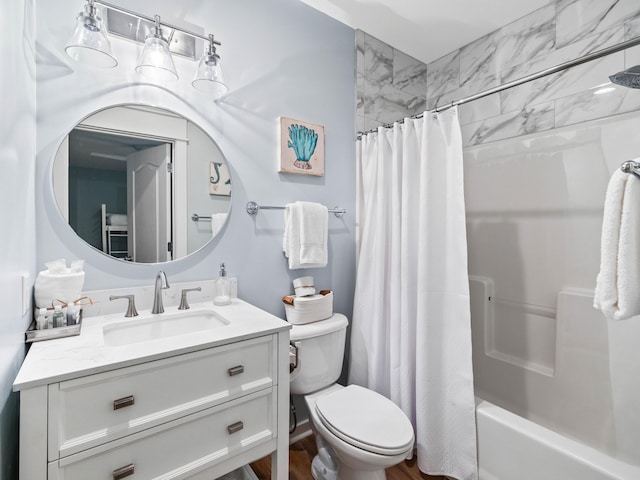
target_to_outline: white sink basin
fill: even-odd
[[[222,327],[231,323],[212,311],[202,310],[187,310],[179,312],[158,314],[150,318],[140,319],[133,318],[129,321],[103,326],[104,345],[109,346],[118,346],[171,337]]]

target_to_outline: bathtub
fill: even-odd
[[[631,113],[464,148],[465,187],[474,384],[478,405],[479,459],[482,480],[568,480],[613,479],[640,480],[640,355],[637,348],[640,335],[640,316],[622,321],[607,320],[593,305],[596,279],[600,266],[600,244],[603,220],[603,202],[609,176],[619,167],[620,152],[639,139],[630,132],[638,131],[639,112]]]
[[[513,302],[491,301],[496,293],[492,279],[472,275],[470,279],[474,382],[477,410],[479,466],[481,480],[640,480],[640,408],[640,385],[637,381],[640,370],[637,352],[637,340],[640,336],[640,322],[606,322],[593,306],[593,292],[573,289],[564,289],[557,293],[556,309]]]
[[[476,399],[477,425],[478,434],[479,476],[480,480],[556,480],[640,480],[640,467],[626,464],[595,449],[565,437],[484,400]]]

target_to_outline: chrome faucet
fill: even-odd
[[[152,309],[151,313],[156,314],[163,313],[164,311],[162,295],[162,290],[170,287],[168,280],[164,271],[159,271],[156,277],[155,281],[154,300]]]

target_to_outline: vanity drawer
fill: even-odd
[[[49,390],[49,462],[54,460],[120,438],[269,387],[275,385],[276,349],[273,335],[202,351],[173,357],[50,385]]]
[[[241,399],[211,408],[107,444],[70,456],[49,464],[49,478],[63,480],[113,480],[119,478],[144,479],[161,478],[165,479],[186,478],[242,452],[275,439],[275,397],[271,389],[257,392]]]

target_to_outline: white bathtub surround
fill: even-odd
[[[508,480],[512,479],[525,480],[555,479],[580,480],[628,480],[640,478],[640,468],[612,458],[599,451],[558,434],[486,401],[478,399],[477,414],[478,429],[479,473],[481,480]]]
[[[638,439],[640,428],[640,409],[638,408],[640,396],[640,361],[638,361],[638,338],[640,338],[640,316],[622,322],[608,321],[609,358],[613,407],[615,414],[614,420],[615,428],[615,440],[617,448],[617,457],[623,461],[635,465],[639,471],[633,478],[640,478],[640,443]]]
[[[605,200],[602,233],[600,271],[597,278],[594,307],[601,310],[608,319],[623,320],[640,314],[640,271],[637,267],[640,263],[640,217],[637,212],[637,208],[640,203],[640,180],[631,174],[625,173],[618,169],[613,174],[609,183]]]
[[[637,134],[640,113],[635,112],[484,144],[465,149],[465,193],[471,287],[474,379],[476,395],[531,421],[599,451],[608,458],[605,463],[626,462],[638,468],[640,456],[638,433],[640,429],[640,357],[637,353],[637,340],[640,336],[640,316],[623,321],[607,321],[602,312],[593,308],[594,287],[599,268],[603,208],[608,180],[623,162],[640,156],[640,138]],[[590,478],[573,475],[540,475],[536,478]],[[507,459],[502,442],[496,446],[498,456]],[[637,474],[612,478],[632,479],[640,478]]]
[[[357,216],[359,247],[351,343],[350,382],[364,385],[390,398],[399,405],[412,421],[415,428],[419,467],[424,473],[449,476],[462,480],[477,479],[476,440],[471,352],[470,314],[462,169],[462,144],[456,108],[437,115],[428,113],[419,119],[406,119],[405,123],[364,136],[358,143]]]

